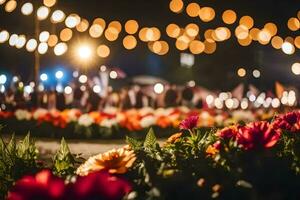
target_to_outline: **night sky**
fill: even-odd
[[[110,66],[120,67],[131,77],[135,75],[144,74],[159,76],[173,83],[182,84],[190,80],[194,80],[200,85],[210,89],[227,90],[231,89],[242,82],[247,84],[251,83],[262,89],[272,89],[275,81],[279,81],[287,85],[300,86],[300,78],[291,73],[291,65],[296,62],[300,62],[299,48],[293,55],[286,55],[280,50],[276,50],[270,45],[263,46],[256,42],[247,47],[240,46],[234,36],[234,29],[239,21],[232,25],[225,25],[232,30],[232,37],[228,40],[217,44],[217,51],[211,55],[201,54],[195,56],[195,66],[189,69],[180,66],[180,51],[175,48],[175,40],[168,37],[165,32],[166,27],[170,22],[183,26],[193,22],[200,26],[200,39],[203,39],[204,31],[209,28],[216,28],[220,26],[225,26],[221,19],[222,12],[228,9],[235,10],[239,18],[244,15],[249,15],[253,17],[256,27],[261,29],[266,22],[274,22],[278,28],[278,35],[284,38],[288,36],[294,37],[300,35],[300,31],[293,32],[288,30],[287,22],[290,17],[295,17],[300,9],[300,0],[222,0],[184,1],[185,3],[196,2],[203,6],[209,6],[215,9],[216,17],[212,22],[206,23],[197,18],[189,18],[185,12],[178,14],[172,13],[169,9],[169,0],[58,0],[58,4],[54,8],[63,10],[66,14],[76,13],[90,21],[97,17],[103,18],[108,22],[114,20],[119,20],[123,26],[128,19],[136,19],[142,27],[158,27],[162,33],[162,39],[168,41],[170,48],[169,54],[163,56],[159,56],[149,51],[146,43],[139,41],[136,49],[130,51],[125,49],[122,44],[122,40],[125,35],[124,30],[119,36],[118,40],[114,42],[109,42],[103,37],[92,40],[95,45],[106,44],[111,48],[111,53],[108,59],[97,58],[90,68],[91,73],[103,64]],[[7,42],[0,45],[0,72],[10,74],[20,74],[26,82],[33,80],[33,53],[29,53],[24,49],[18,49],[9,46]],[[5,29],[12,33],[23,34],[30,36],[34,35],[34,17],[21,15],[20,8],[25,1],[19,0],[17,9],[11,13],[5,13],[3,4],[0,8],[0,30]],[[41,56],[41,70],[50,70],[62,66],[73,70],[79,67],[70,52],[61,57],[55,57],[52,50]],[[58,33],[64,27],[60,25],[53,26],[49,20],[44,20],[41,24],[41,30],[46,30],[52,33]],[[84,38],[89,38],[87,34],[76,33],[69,43],[69,49],[73,43]],[[236,72],[239,67],[244,67],[249,71],[246,78],[237,77]],[[261,79],[253,79],[251,69],[259,69],[261,73]]]

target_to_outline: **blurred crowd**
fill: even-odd
[[[12,111],[19,109],[23,109],[32,110],[38,108],[53,109],[62,110],[74,108],[81,110],[82,112],[101,111],[108,107],[114,107],[120,110],[126,110],[134,108],[138,109],[146,107],[159,108],[165,108],[183,106],[187,107],[191,109],[214,108],[224,110],[268,108],[272,108],[279,109],[285,107],[294,107],[299,105],[297,94],[294,90],[283,91],[281,97],[276,96],[270,92],[249,91],[245,91],[238,89],[231,92],[224,92],[216,93],[197,86],[185,86],[166,84],[145,85],[143,86],[135,84],[124,86],[117,90],[113,90],[110,86],[105,90],[102,90],[99,85],[90,86],[87,84],[84,85],[76,84],[60,90],[49,90],[37,91],[33,90],[29,92],[21,88],[15,89],[8,89],[4,92],[0,93],[0,106],[1,110]]]
[[[13,111],[17,109],[34,109],[38,107],[49,109],[66,110],[64,109],[77,108],[84,112],[100,111],[106,107],[116,107],[122,110],[137,108],[149,107],[156,108],[160,107],[164,108],[168,107],[185,106],[192,108],[202,108],[203,104],[201,96],[191,87],[180,87],[173,85],[163,86],[162,90],[158,93],[153,90],[153,86],[144,86],[132,85],[130,86],[126,86],[117,91],[113,91],[110,87],[105,95],[101,95],[96,91],[91,88],[84,86],[73,87],[70,92],[44,91],[39,92],[33,91],[29,94],[26,95],[23,90],[14,90],[9,89],[5,92],[0,94],[1,110],[6,110]]]

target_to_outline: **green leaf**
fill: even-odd
[[[60,176],[64,177],[68,175],[74,174],[75,170],[75,160],[72,154],[71,153],[69,148],[64,138],[62,138],[60,148],[54,157],[54,163],[53,170],[55,174]]]
[[[133,138],[126,136],[126,141],[130,146],[133,150],[139,150],[142,146],[142,142],[139,141]]]
[[[16,152],[16,139],[14,134],[13,134],[10,141],[7,146],[7,150],[10,155],[14,155]]]
[[[155,147],[155,146],[157,142],[156,136],[155,136],[153,128],[150,128],[150,129],[146,136],[144,143],[144,147],[148,148],[152,148]]]

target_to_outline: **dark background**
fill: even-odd
[[[284,38],[288,36],[298,36],[300,31],[294,32],[288,30],[287,22],[290,17],[296,17],[300,6],[299,0],[222,0],[184,1],[186,6],[188,2],[196,2],[203,6],[209,6],[215,8],[216,16],[212,22],[204,23],[198,18],[189,18],[185,12],[178,14],[172,13],[169,9],[169,0],[58,0],[58,2],[52,9],[61,9],[67,14],[76,13],[90,21],[97,17],[103,18],[108,22],[114,20],[119,20],[123,26],[128,19],[136,19],[141,27],[148,27],[157,26],[162,31],[162,39],[168,41],[170,48],[169,54],[163,56],[159,56],[149,51],[146,43],[139,41],[136,49],[130,51],[125,49],[122,44],[122,40],[125,35],[123,30],[116,42],[108,42],[103,35],[97,39],[93,39],[94,45],[106,44],[112,49],[109,57],[105,59],[96,58],[95,62],[90,68],[91,73],[96,71],[102,64],[119,67],[125,71],[129,77],[140,74],[146,74],[160,76],[173,83],[182,84],[190,80],[195,80],[199,84],[210,89],[227,90],[231,89],[242,82],[247,84],[251,83],[262,89],[272,89],[276,80],[284,84],[299,87],[300,83],[300,76],[294,75],[291,71],[291,65],[295,62],[300,62],[299,48],[293,55],[286,55],[282,51],[272,48],[271,44],[264,46],[254,41],[249,47],[243,47],[239,45],[233,31],[238,23],[238,19],[234,25],[227,25],[232,31],[232,37],[228,40],[217,44],[217,51],[211,55],[202,54],[195,56],[195,65],[189,69],[180,66],[180,53],[175,46],[175,40],[168,37],[164,31],[169,22],[184,26],[192,22],[197,23],[200,28],[200,38],[203,39],[204,31],[209,28],[215,28],[219,26],[225,26],[221,19],[222,12],[228,9],[235,10],[239,18],[244,15],[249,15],[253,17],[256,27],[261,29],[266,22],[274,22],[278,28],[278,35]],[[9,46],[7,42],[0,45],[0,72],[10,74],[20,74],[25,82],[33,80],[33,53],[29,53],[24,49],[18,49]],[[22,15],[20,9],[25,1],[19,0],[17,9],[11,13],[5,13],[3,4],[0,8],[0,30],[5,29],[12,33],[23,34],[34,37],[34,20],[33,15],[29,16]],[[61,57],[55,57],[51,48],[47,54],[41,56],[41,71],[59,67],[64,67],[75,70],[79,65],[71,54],[72,43],[89,36],[77,32],[69,43],[69,52]],[[41,22],[41,30],[59,33],[63,26],[58,24],[55,28],[47,19]],[[237,77],[236,72],[239,67],[247,68],[247,76],[243,78]],[[261,79],[253,79],[252,74],[252,69],[259,69],[261,73]]]

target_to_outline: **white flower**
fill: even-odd
[[[118,113],[118,108],[114,107],[107,107],[105,108],[104,108],[103,112],[107,114],[109,114],[114,115]]]
[[[93,118],[91,117],[87,114],[84,114],[80,116],[78,120],[78,124],[82,126],[88,127],[92,125],[94,122]]]
[[[15,116],[17,119],[18,120],[30,120],[32,116],[32,114],[26,110],[19,109],[15,111]]]
[[[77,114],[81,112],[77,109],[70,109],[68,112],[67,110],[68,122],[74,122],[78,120],[78,118]]]
[[[139,108],[139,113],[141,116],[145,116],[149,114],[153,114],[154,112],[153,108],[149,107],[144,107],[140,109]]]
[[[218,126],[222,126],[224,123],[225,117],[223,115],[219,114],[215,116],[215,122]]]
[[[38,109],[34,111],[33,116],[34,119],[36,120],[45,115],[48,113],[48,110],[42,108],[38,108]]]
[[[117,119],[113,118],[114,119],[104,119],[100,124],[100,126],[110,128],[117,125],[118,123]]]
[[[140,120],[140,126],[143,128],[147,128],[155,124],[156,122],[156,118],[153,116],[147,116],[143,118]]]
[[[168,116],[172,114],[173,111],[174,113],[174,108],[165,108],[167,109],[161,108],[157,108],[159,109],[156,109],[154,114],[158,117],[159,116]]]

